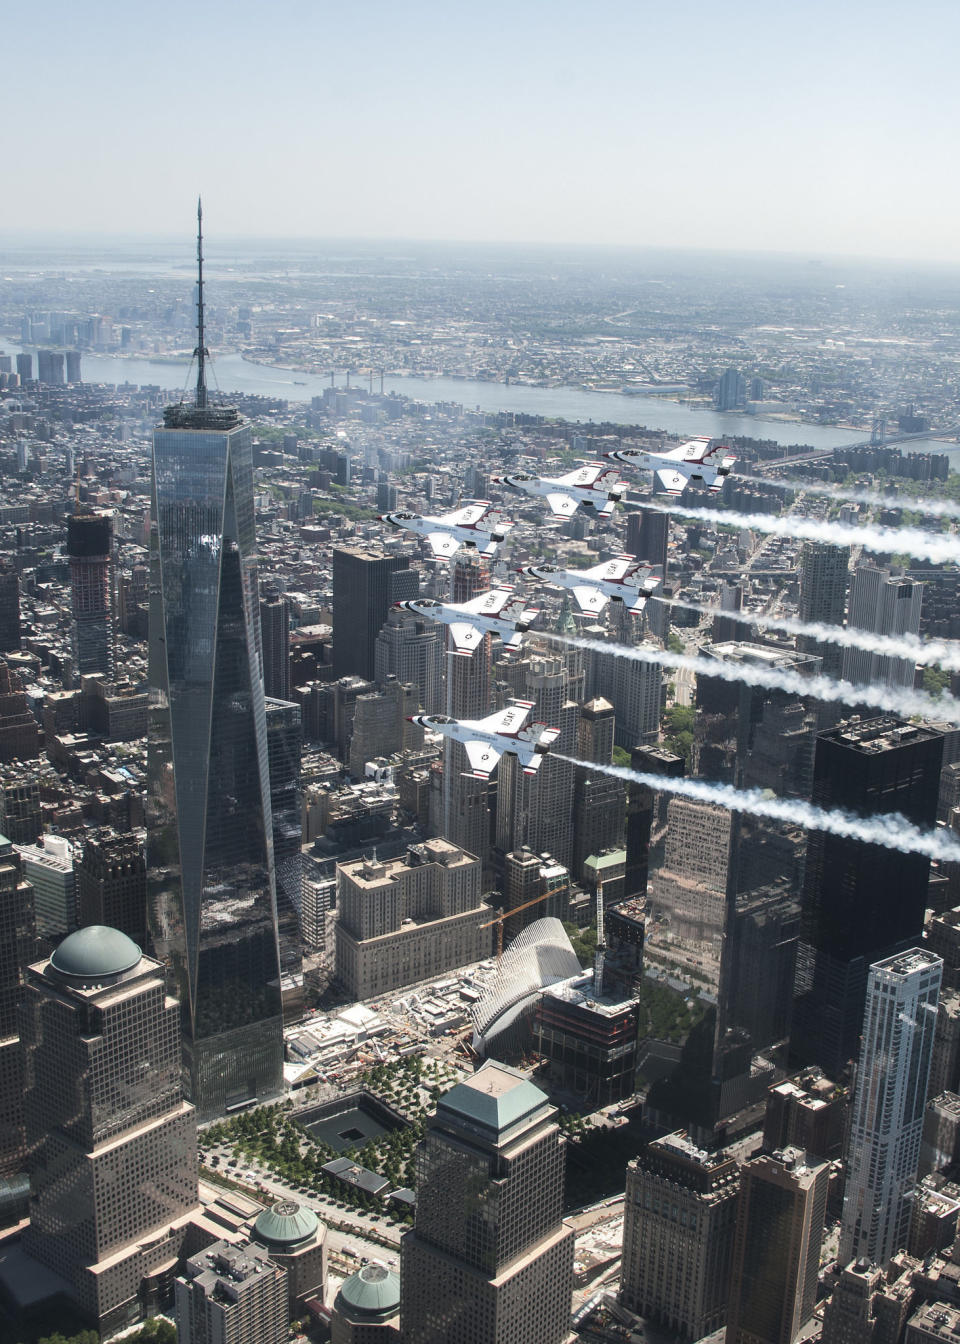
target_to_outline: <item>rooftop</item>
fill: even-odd
[[[400,1281],[397,1275],[380,1264],[371,1263],[364,1266],[355,1274],[344,1281],[339,1293],[347,1305],[355,1311],[365,1314],[385,1316],[393,1314],[400,1309]]]
[[[121,975],[137,966],[142,958],[141,950],[127,935],[116,929],[103,925],[90,925],[76,931],[63,940],[50,957],[49,967],[56,978],[63,978],[69,983],[105,982]]]
[[[319,1228],[319,1219],[314,1211],[292,1200],[284,1200],[261,1212],[254,1223],[254,1234],[258,1240],[280,1250],[291,1248],[314,1238]]]
[[[488,1061],[468,1079],[458,1084],[441,1098],[437,1108],[438,1114],[448,1113],[500,1135],[525,1119],[542,1113],[549,1103],[545,1094],[517,1071],[495,1061]]]

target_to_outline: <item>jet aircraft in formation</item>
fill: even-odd
[[[379,521],[400,529],[414,532],[425,537],[435,555],[450,560],[462,546],[478,549],[483,556],[492,556],[514,523],[504,518],[489,500],[469,501],[454,512],[436,517],[419,515],[409,512],[392,512],[380,515]]]
[[[631,614],[642,612],[648,596],[662,583],[651,568],[629,555],[625,554],[583,570],[565,570],[551,565],[537,565],[522,567],[518,572],[524,576],[563,587],[571,591],[581,611],[592,614],[600,614],[609,599],[628,603]]]
[[[667,493],[676,496],[681,495],[690,481],[701,481],[713,493],[718,493],[737,458],[729,455],[725,446],[718,444],[712,447],[709,436],[699,436],[686,441],[670,451],[663,453],[627,448],[620,449],[604,454],[609,460],[653,472]]]
[[[489,778],[504,753],[516,754],[525,774],[536,774],[544,756],[559,736],[560,730],[539,722],[528,722],[534,703],[529,701],[516,701],[504,709],[477,721],[453,719],[447,716],[425,714],[410,716],[408,720],[430,731],[435,731],[464,745],[472,776],[484,779]]]
[[[490,477],[491,483],[511,488],[535,496],[544,496],[554,515],[570,518],[580,505],[593,509],[601,516],[608,516],[622,497],[628,485],[621,478],[618,470],[602,463],[595,462],[583,465],[559,478],[542,477],[520,473]]]
[[[525,607],[523,598],[509,589],[500,588],[481,594],[464,603],[445,602],[430,598],[421,598],[396,602],[394,606],[448,625],[457,655],[471,656],[487,632],[499,635],[507,648],[520,648],[522,636],[539,614],[539,609]]]

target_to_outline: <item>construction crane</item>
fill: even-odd
[[[501,906],[495,919],[479,926],[481,930],[497,925],[497,949],[496,958],[499,967],[503,953],[503,933],[505,921],[517,914],[557,894],[562,890],[565,883],[552,886],[540,895],[506,911]]]

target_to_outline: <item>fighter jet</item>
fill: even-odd
[[[560,730],[539,722],[527,723],[534,702],[516,701],[509,706],[479,721],[458,720],[442,715],[410,715],[408,721],[464,744],[470,768],[469,774],[487,780],[504,753],[516,754],[526,774],[535,774],[544,756],[559,736]]]
[[[651,568],[638,561],[631,555],[624,554],[587,569],[581,570],[564,570],[548,565],[527,566],[517,570],[521,575],[570,589],[581,611],[593,614],[601,612],[609,599],[629,602],[631,615],[642,611],[648,595],[659,586],[661,580],[653,574]]]
[[[408,512],[393,512],[380,515],[379,520],[399,529],[412,531],[425,537],[436,556],[449,559],[460,549],[461,545],[478,549],[483,556],[492,556],[514,523],[504,518],[487,500],[470,501],[454,512],[436,517],[423,516]]]
[[[470,657],[487,632],[499,635],[507,648],[518,648],[522,642],[522,636],[539,613],[539,608],[525,608],[523,598],[509,589],[497,589],[479,595],[464,603],[448,603],[429,598],[422,598],[397,602],[394,606],[448,625],[454,645],[453,653]]]
[[[718,493],[736,460],[734,456],[724,456],[728,451],[724,445],[718,444],[711,448],[709,436],[699,436],[688,440],[666,453],[659,453],[635,449],[620,449],[604,455],[611,460],[653,472],[668,494],[680,495],[691,480],[704,483],[711,493]]]
[[[491,483],[509,487],[536,496],[545,496],[553,514],[568,518],[575,513],[580,504],[595,509],[599,515],[608,516],[627,488],[627,483],[621,479],[619,470],[598,462],[583,465],[563,476],[555,478],[516,474],[490,477]]]

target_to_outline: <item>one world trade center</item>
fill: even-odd
[[[251,431],[234,408],[210,405],[206,389],[203,314],[202,236],[198,227],[198,375],[194,402],[168,406],[154,436],[152,481],[147,838],[149,911],[154,952],[172,971],[181,1005],[185,1089],[202,1120],[279,1091],[282,1085],[282,1031],[278,937],[255,543]]]

